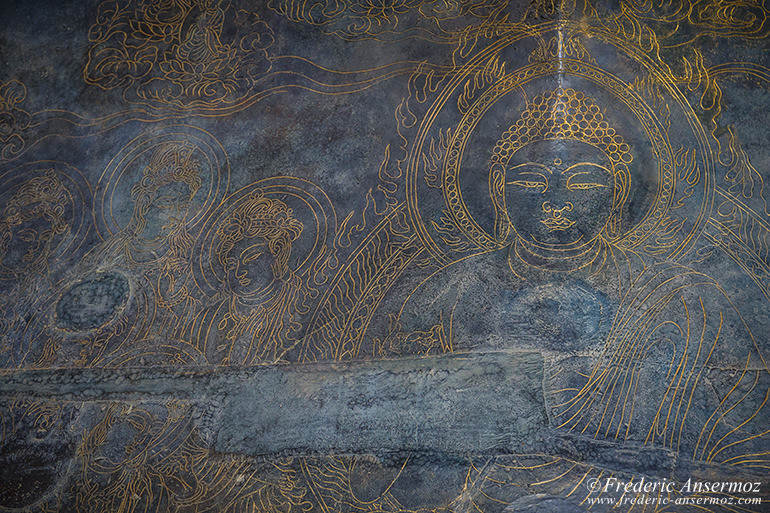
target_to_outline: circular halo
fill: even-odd
[[[637,162],[647,162],[643,169],[632,168],[632,192],[627,202],[633,209],[631,222],[624,221],[623,235],[613,243],[624,249],[642,247],[646,252],[667,258],[677,258],[685,253],[705,225],[713,196],[713,168],[709,146],[702,126],[687,102],[675,88],[665,83],[665,75],[641,54],[619,44],[609,48],[661,84],[658,93],[669,111],[667,119],[649,105],[655,102],[645,98],[631,86],[639,76],[618,65],[622,78],[600,68],[589,59],[583,60],[568,57],[530,63],[511,73],[499,74],[492,79],[478,74],[522,61],[522,49],[527,47],[521,36],[516,35],[485,50],[469,61],[437,96],[425,115],[409,154],[407,173],[407,202],[411,218],[424,245],[439,262],[448,263],[465,254],[495,250],[510,242],[495,240],[489,214],[485,220],[480,204],[488,211],[493,211],[489,190],[489,174],[492,146],[511,124],[511,113],[518,115],[523,111],[526,99],[549,90],[566,81],[564,88],[572,88],[592,98],[594,91],[606,100],[599,107],[613,106],[609,118],[625,117],[624,130],[631,123],[642,136],[626,140],[631,146]],[[435,171],[426,163],[443,137],[447,139],[439,186],[436,186]],[[518,107],[508,108],[504,99],[519,95]],[[465,246],[456,243],[458,234],[469,241]],[[458,230],[445,237],[440,230]],[[594,44],[613,45],[605,40]],[[672,133],[680,139],[671,143]],[[548,81],[555,85],[542,86]]]
[[[281,200],[304,225],[300,236],[292,244],[292,250],[288,265],[296,275],[301,277],[311,272],[321,259],[326,257],[333,246],[333,240],[336,230],[336,217],[332,203],[326,194],[316,185],[306,180],[290,177],[272,177],[255,182],[235,192],[223,200],[219,207],[208,216],[198,237],[193,254],[201,256],[198,265],[194,266],[196,282],[207,295],[212,296],[222,289],[220,285],[226,280],[223,268],[218,264],[215,252],[218,241],[217,228],[234,210],[255,193],[260,192],[267,197]]]
[[[0,204],[5,209],[11,200],[27,184],[31,184],[33,180],[42,180],[41,185],[45,186],[46,175],[60,183],[64,190],[64,211],[62,215],[68,225],[65,232],[55,237],[48,258],[49,263],[63,263],[66,259],[65,255],[71,256],[77,254],[83,243],[88,229],[85,220],[92,196],[92,190],[87,180],[80,171],[71,165],[63,162],[46,160],[27,163],[10,170],[0,175]]]
[[[224,150],[219,142],[210,133],[195,127],[184,125],[173,125],[153,130],[136,137],[118,152],[101,175],[94,203],[94,217],[98,233],[104,241],[127,227],[132,215],[131,189],[140,179],[144,168],[156,150],[162,146],[171,144],[184,145],[192,148],[192,156],[200,162],[202,184],[190,204],[190,214],[187,224],[193,226],[199,223],[204,217],[208,209],[217,204],[225,194],[229,181],[229,166]]]

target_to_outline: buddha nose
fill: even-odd
[[[572,211],[574,207],[571,202],[566,202],[566,204],[560,208],[548,201],[545,201],[542,205],[542,209],[544,213],[552,213],[554,218],[560,218],[563,212],[568,211],[566,212]]]

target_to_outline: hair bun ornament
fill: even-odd
[[[558,88],[539,95],[529,102],[519,120],[507,130],[495,146],[493,153],[493,163],[507,164],[513,154],[524,145],[536,141],[566,139],[579,141],[592,145],[605,152],[614,165],[631,163],[633,159],[628,145],[620,134],[606,122],[600,108],[596,105],[593,99],[574,89]]]

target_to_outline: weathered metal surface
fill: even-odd
[[[770,219],[767,203],[770,10],[764,1],[508,0],[86,0],[1,3],[0,15],[0,510],[104,512],[369,511],[638,511],[643,498],[651,510],[765,511],[761,503],[727,504],[768,493]],[[681,486],[671,493],[595,488],[608,480],[674,480]],[[686,489],[688,480],[761,483],[759,492]]]

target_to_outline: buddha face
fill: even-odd
[[[302,223],[293,217],[291,209],[280,200],[263,197],[260,192],[249,197],[235,209],[218,227],[217,234],[219,241],[215,250],[217,260],[224,270],[226,286],[233,295],[244,299],[249,298],[261,301],[265,299],[262,293],[271,290],[277,282],[282,282],[289,271],[288,263],[292,248],[292,243],[300,234],[303,228]]]
[[[51,255],[51,249],[54,243],[54,238],[68,230],[64,215],[70,200],[61,182],[53,171],[49,169],[44,176],[33,178],[25,182],[16,190],[14,195],[5,205],[0,217],[0,279],[17,278],[31,272],[43,272]]]
[[[225,269],[228,288],[234,295],[244,297],[252,296],[269,287],[275,278],[273,270],[275,263],[275,258],[270,251],[267,240],[258,236],[245,238],[236,242],[225,258]]]
[[[584,142],[566,139],[534,141],[522,147],[512,155],[505,169],[505,205],[510,222],[519,237],[527,243],[550,247],[577,247],[595,240],[606,226],[612,213],[615,182],[610,159],[604,152]]]

